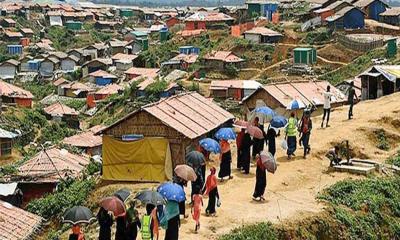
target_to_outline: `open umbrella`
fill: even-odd
[[[273,117],[273,118],[270,123],[271,127],[277,128],[281,128],[285,127],[287,123],[287,119],[285,117],[281,116],[277,116]]]
[[[175,174],[179,177],[187,181],[196,181],[197,177],[196,173],[195,172],[192,167],[191,167],[187,165],[177,165],[174,170]]]
[[[181,202],[185,201],[186,197],[182,187],[179,185],[175,183],[170,182],[166,182],[159,186],[157,190],[163,197],[169,201]]]
[[[196,151],[192,151],[187,154],[186,153],[185,159],[186,157],[186,163],[193,168],[197,168],[205,164],[205,160],[204,155],[200,152]]]
[[[157,206],[166,204],[166,202],[163,196],[159,193],[155,191],[150,190],[146,190],[138,193],[135,197],[135,198],[145,204],[151,204]]]
[[[292,100],[288,105],[286,109],[289,110],[296,110],[305,108],[306,106],[302,101],[295,99],[296,100]]]
[[[232,140],[236,139],[236,135],[232,128],[221,128],[216,132],[215,137],[220,140],[222,139],[227,140]]]
[[[261,106],[263,107],[258,107],[252,111],[257,114],[256,115],[260,116],[261,115],[264,119],[264,121],[262,122],[269,121],[276,115],[275,111],[274,111],[270,108],[266,106]]]
[[[250,123],[246,121],[242,120],[236,120],[233,125],[236,127],[241,128],[247,128],[247,127]]]
[[[116,217],[123,216],[126,212],[125,204],[117,197],[115,196],[111,196],[113,197],[107,197],[101,200],[100,204],[101,208],[102,206],[105,210],[113,212],[114,216]]]
[[[84,223],[88,224],[94,220],[96,219],[93,215],[93,214],[87,207],[81,206],[74,206],[66,211],[63,216],[62,221],[64,223],[69,223],[74,225]]]
[[[220,153],[221,151],[221,149],[219,143],[215,140],[211,138],[206,138],[199,141],[200,146],[204,148],[206,151],[215,153],[216,154]]]
[[[249,134],[255,138],[259,139],[263,139],[264,137],[263,131],[258,127],[250,125],[248,126],[247,127],[247,131]]]
[[[127,189],[121,189],[117,191],[114,194],[114,196],[118,197],[121,201],[125,202],[129,197],[131,194],[131,192]]]
[[[269,152],[266,152],[264,151],[260,153],[261,160],[263,164],[267,170],[269,172],[274,174],[277,168],[276,160],[275,159],[273,155]]]

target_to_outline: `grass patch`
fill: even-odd
[[[390,147],[385,131],[382,129],[378,129],[378,130],[374,132],[376,136],[377,142],[377,148],[383,150],[387,151],[391,148]]]
[[[357,58],[352,62],[345,66],[339,69],[325,74],[321,76],[320,77],[321,80],[326,80],[330,82],[331,84],[335,85],[341,82],[346,79],[352,78],[357,75],[364,71],[373,64],[372,59],[385,56],[385,52],[386,53],[384,49],[375,49],[364,54]]]

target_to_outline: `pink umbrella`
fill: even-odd
[[[266,152],[264,151],[260,153],[261,160],[263,164],[267,170],[269,172],[274,174],[277,169],[277,166],[276,161],[273,155],[269,152]]]
[[[263,139],[264,137],[262,130],[260,128],[250,125],[248,125],[247,128],[247,132],[252,136],[255,138],[259,139]]]
[[[108,211],[112,211],[115,217],[124,216],[126,212],[125,204],[118,198],[115,196],[111,196],[113,197],[107,197],[101,200],[100,205],[102,207],[106,210]]]
[[[250,123],[246,121],[242,120],[238,120],[234,122],[234,125],[239,127],[242,128],[247,128],[248,125],[250,125]]]
[[[191,167],[187,165],[177,165],[174,170],[175,174],[179,177],[187,181],[196,181],[197,177],[196,173],[195,172],[192,167]]]

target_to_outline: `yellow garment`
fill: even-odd
[[[141,140],[129,142],[118,140],[109,136],[103,136],[103,179],[107,180],[130,181],[147,181],[162,182],[172,178],[172,167],[171,154],[168,140],[163,138],[145,138]]]

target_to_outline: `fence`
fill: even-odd
[[[385,45],[385,41],[382,39],[374,40],[373,38],[372,40],[352,39],[350,37],[343,35],[337,35],[337,40],[338,38],[339,43],[346,47],[356,51],[363,52],[371,51],[371,50],[382,47]]]

